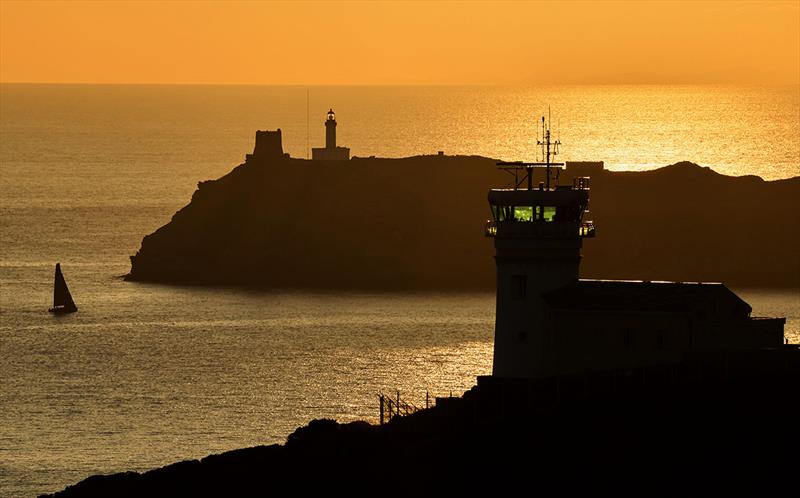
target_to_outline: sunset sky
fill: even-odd
[[[0,81],[5,82],[326,84],[529,84],[552,83],[732,83],[800,84],[800,1],[776,2],[467,2],[122,2],[23,2],[0,0]]]

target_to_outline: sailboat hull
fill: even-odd
[[[77,307],[72,308],[64,306],[58,306],[51,308],[48,310],[50,313],[59,314],[67,314],[77,312]]]

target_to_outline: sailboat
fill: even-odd
[[[49,309],[49,312],[60,314],[72,313],[77,311],[78,309],[73,300],[60,268],[60,263],[57,263],[55,269],[54,294],[53,303],[53,307]]]

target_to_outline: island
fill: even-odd
[[[370,157],[345,160],[308,160],[292,158],[283,152],[279,132],[257,132],[255,151],[244,162],[220,179],[200,182],[191,202],[174,215],[170,222],[144,238],[132,261],[127,280],[215,286],[237,285],[279,289],[424,290],[493,290],[495,280],[491,243],[480,239],[490,214],[485,185],[513,185],[514,177],[496,169],[497,159],[473,156],[429,155],[395,159]],[[770,181],[754,176],[730,177],[687,161],[644,172],[609,172],[601,162],[568,162],[560,180],[567,184],[575,177],[591,177],[592,204],[587,216],[601,228],[603,236],[584,248],[583,278],[600,278],[723,282],[734,287],[800,287],[800,238],[795,214],[800,193],[800,177]]]

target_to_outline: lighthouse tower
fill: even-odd
[[[324,148],[312,148],[312,160],[343,161],[349,160],[349,155],[350,149],[345,147],[340,147],[336,145],[336,129],[337,125],[336,118],[334,111],[329,109],[325,123],[326,133],[326,142]]]
[[[486,235],[494,239],[496,267],[496,320],[493,367],[493,377],[536,378],[552,373],[554,366],[551,331],[542,295],[578,280],[582,238],[595,236],[593,223],[582,220],[588,208],[589,192],[589,178],[576,178],[571,185],[558,185],[558,175],[564,163],[550,162],[558,152],[560,141],[551,139],[549,124],[542,117],[542,137],[536,144],[541,146],[543,162],[527,163],[520,162],[498,163],[499,167],[514,175],[514,188],[489,190],[488,198],[493,219],[487,222]],[[535,186],[533,181],[534,171],[543,171],[544,179]]]
[[[327,114],[327,118],[325,123],[326,131],[326,149],[336,149],[336,130],[337,122],[336,124],[335,114],[331,108]]]

